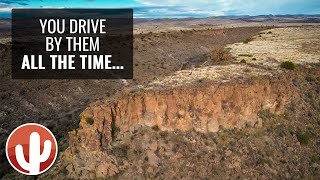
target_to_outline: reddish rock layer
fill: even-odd
[[[262,123],[257,115],[258,111],[266,109],[273,113],[278,114],[283,113],[285,105],[293,94],[293,89],[291,85],[282,80],[273,80],[270,78],[265,78],[239,84],[229,83],[217,85],[210,85],[198,88],[182,87],[165,90],[156,90],[152,89],[146,90],[138,90],[131,92],[124,93],[118,98],[104,102],[96,102],[85,110],[82,114],[81,127],[74,136],[81,140],[81,146],[93,151],[98,150],[109,145],[112,140],[113,131],[119,130],[122,132],[131,131],[136,125],[151,126],[157,126],[162,130],[169,130],[167,131],[180,130],[185,131],[190,130],[194,130],[205,133],[210,132],[217,132],[220,126],[227,129],[232,128],[241,128],[248,124],[253,125]],[[93,118],[93,124],[89,124],[86,119]]]

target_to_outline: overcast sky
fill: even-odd
[[[134,8],[134,16],[137,17],[157,18],[170,17],[203,17],[216,16],[239,15],[263,15],[272,14],[277,15],[282,14],[320,14],[320,0],[0,0],[0,17],[10,17],[11,8],[127,8],[131,7]]]

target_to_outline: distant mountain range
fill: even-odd
[[[169,21],[184,20],[182,21],[196,20],[203,19],[201,20],[209,19],[224,19],[239,20],[247,22],[275,22],[275,21],[283,23],[287,22],[294,23],[320,23],[320,14],[312,15],[299,14],[293,15],[274,15],[270,14],[272,15],[259,15],[255,16],[245,15],[238,15],[222,16],[218,16],[202,18],[192,18],[194,17],[186,18],[135,18],[134,21],[136,23],[152,21],[163,22]]]
[[[320,18],[320,14],[306,15],[308,14],[298,14],[290,15],[292,14],[284,15],[274,15],[271,14],[267,15],[257,15],[253,16],[249,15],[236,15],[218,16],[209,17],[197,18],[199,17],[195,18],[191,17],[187,18],[134,18],[137,19],[197,19],[214,18],[247,18],[251,19],[258,18]],[[1,16],[2,15],[0,11],[0,20],[1,19],[12,19],[8,16]]]
[[[245,15],[237,15],[223,16],[219,16],[217,17],[224,18],[278,18],[276,17],[283,18],[299,18],[303,17],[308,18],[320,18],[320,14],[310,15],[303,14],[299,14],[289,15],[291,14],[285,15],[274,15],[271,14],[267,15],[259,15],[255,16]]]

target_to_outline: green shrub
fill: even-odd
[[[242,71],[248,73],[251,72],[251,70],[247,68]]]
[[[246,60],[243,59],[239,62],[242,63],[246,63]]]
[[[257,112],[258,117],[262,118],[262,119],[266,120],[270,119],[274,117],[274,114],[271,113],[269,109],[264,109]]]
[[[297,136],[297,138],[301,145],[307,145],[309,141],[309,136],[308,138],[307,134],[303,133],[299,133],[295,136]]]
[[[116,134],[120,133],[120,131],[121,131],[119,127],[115,126],[114,125],[113,130],[114,135],[118,135]]]
[[[122,145],[114,146],[112,150],[112,151],[115,156],[123,158],[127,158],[128,156],[128,151],[130,147],[129,146],[125,144],[120,144]]]
[[[94,122],[93,118],[87,117],[85,119],[86,123],[92,125]]]
[[[294,67],[294,63],[289,61],[284,61],[286,62],[282,62],[280,66],[282,67],[280,68],[288,69],[289,70],[293,70],[295,66]]]
[[[252,40],[249,38],[246,39],[242,42],[246,44],[248,43]]]
[[[65,144],[60,144],[58,147],[58,152],[59,154],[65,151],[68,147],[68,143],[63,143]]]
[[[155,131],[159,131],[160,130],[158,125],[156,125],[151,128]]]
[[[229,52],[223,48],[217,48],[213,49],[209,55],[209,57],[211,60],[226,61],[231,60],[232,58]]]
[[[166,131],[162,131],[159,133],[162,138],[164,138],[168,136],[168,132]]]

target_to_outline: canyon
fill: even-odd
[[[217,132],[222,129],[244,128],[248,126],[257,127],[261,127],[263,123],[262,119],[258,117],[258,112],[266,110],[278,115],[284,113],[285,106],[296,94],[291,84],[286,80],[267,78],[258,78],[242,83],[231,83],[219,84],[219,86],[209,85],[202,87],[183,87],[168,89],[135,90],[118,95],[115,99],[104,102],[96,102],[89,107],[81,114],[80,129],[73,131],[69,133],[70,148],[66,150],[65,154],[72,157],[69,162],[69,172],[73,178],[83,177],[78,172],[84,171],[78,162],[82,161],[93,167],[97,168],[94,178],[101,178],[115,175],[118,171],[116,164],[105,152],[105,149],[112,148],[112,144],[115,139],[116,133],[123,134],[127,132],[133,132],[141,126],[156,127],[163,131],[195,131],[203,133]],[[87,152],[85,157],[98,157],[93,159],[82,157],[80,152]],[[74,162],[75,157],[81,158]],[[93,124],[87,119],[93,119]],[[64,161],[68,161],[67,157]]]
[[[130,80],[26,80],[14,81],[10,79],[10,61],[1,61],[0,97],[4,106],[0,107],[0,147],[4,146],[5,140],[11,130],[23,123],[31,121],[45,125],[55,134],[59,144],[59,156],[54,166],[48,172],[34,178],[41,179],[222,179],[220,177],[258,179],[310,179],[320,176],[319,137],[320,122],[319,115],[320,110],[319,29],[318,24],[279,23],[254,21],[244,24],[245,19],[230,19],[225,26],[205,23],[209,21],[222,22],[221,19],[207,19],[175,20],[152,20],[135,24],[134,49],[134,78]],[[14,172],[4,160],[0,159],[0,177],[4,179],[24,179],[25,177]],[[0,44],[0,59],[10,59],[10,44]],[[295,65],[291,70],[282,68],[281,64],[288,61]],[[8,41],[5,35],[4,43]],[[0,155],[6,155],[0,150]]]
[[[59,166],[65,166],[69,178],[91,179],[115,176],[120,172],[119,163],[111,152],[115,148],[118,141],[132,135],[146,127],[162,132],[173,133],[178,131],[183,133],[194,132],[207,134],[236,129],[240,130],[250,127],[259,129],[268,124],[260,115],[266,112],[276,117],[286,116],[288,105],[298,101],[302,101],[301,90],[293,83],[295,79],[305,73],[304,66],[315,67],[315,77],[320,78],[317,63],[314,59],[319,59],[319,53],[309,54],[314,57],[301,60],[301,56],[295,54],[296,59],[292,58],[292,61],[302,65],[292,72],[280,68],[280,62],[284,59],[261,60],[250,60],[254,57],[261,57],[256,53],[252,55],[250,51],[242,52],[248,46],[254,46],[255,43],[259,43],[259,37],[263,34],[268,34],[268,31],[264,31],[253,41],[248,43],[240,43],[230,46],[234,56],[242,58],[244,53],[249,53],[247,63],[241,63],[236,58],[231,64],[199,67],[178,71],[172,75],[157,79],[145,85],[140,85],[126,88],[111,97],[94,102],[81,113],[79,128],[69,132],[69,146],[61,156]],[[153,152],[147,151],[148,162],[157,168],[158,158]],[[293,31],[299,35],[303,29],[297,28],[275,29],[269,32],[276,34],[285,31]],[[317,32],[312,38],[316,37],[318,33],[317,29],[307,28],[302,31]],[[276,51],[286,53],[286,47],[281,47]],[[299,43],[312,42],[308,38],[304,41],[300,39]],[[284,39],[292,36],[283,34],[279,35]],[[256,62],[264,62],[259,67]],[[156,150],[151,146],[157,146],[152,143],[149,148]],[[269,49],[274,48],[269,44]],[[271,59],[272,54],[268,54]],[[319,38],[314,40],[318,42]]]

